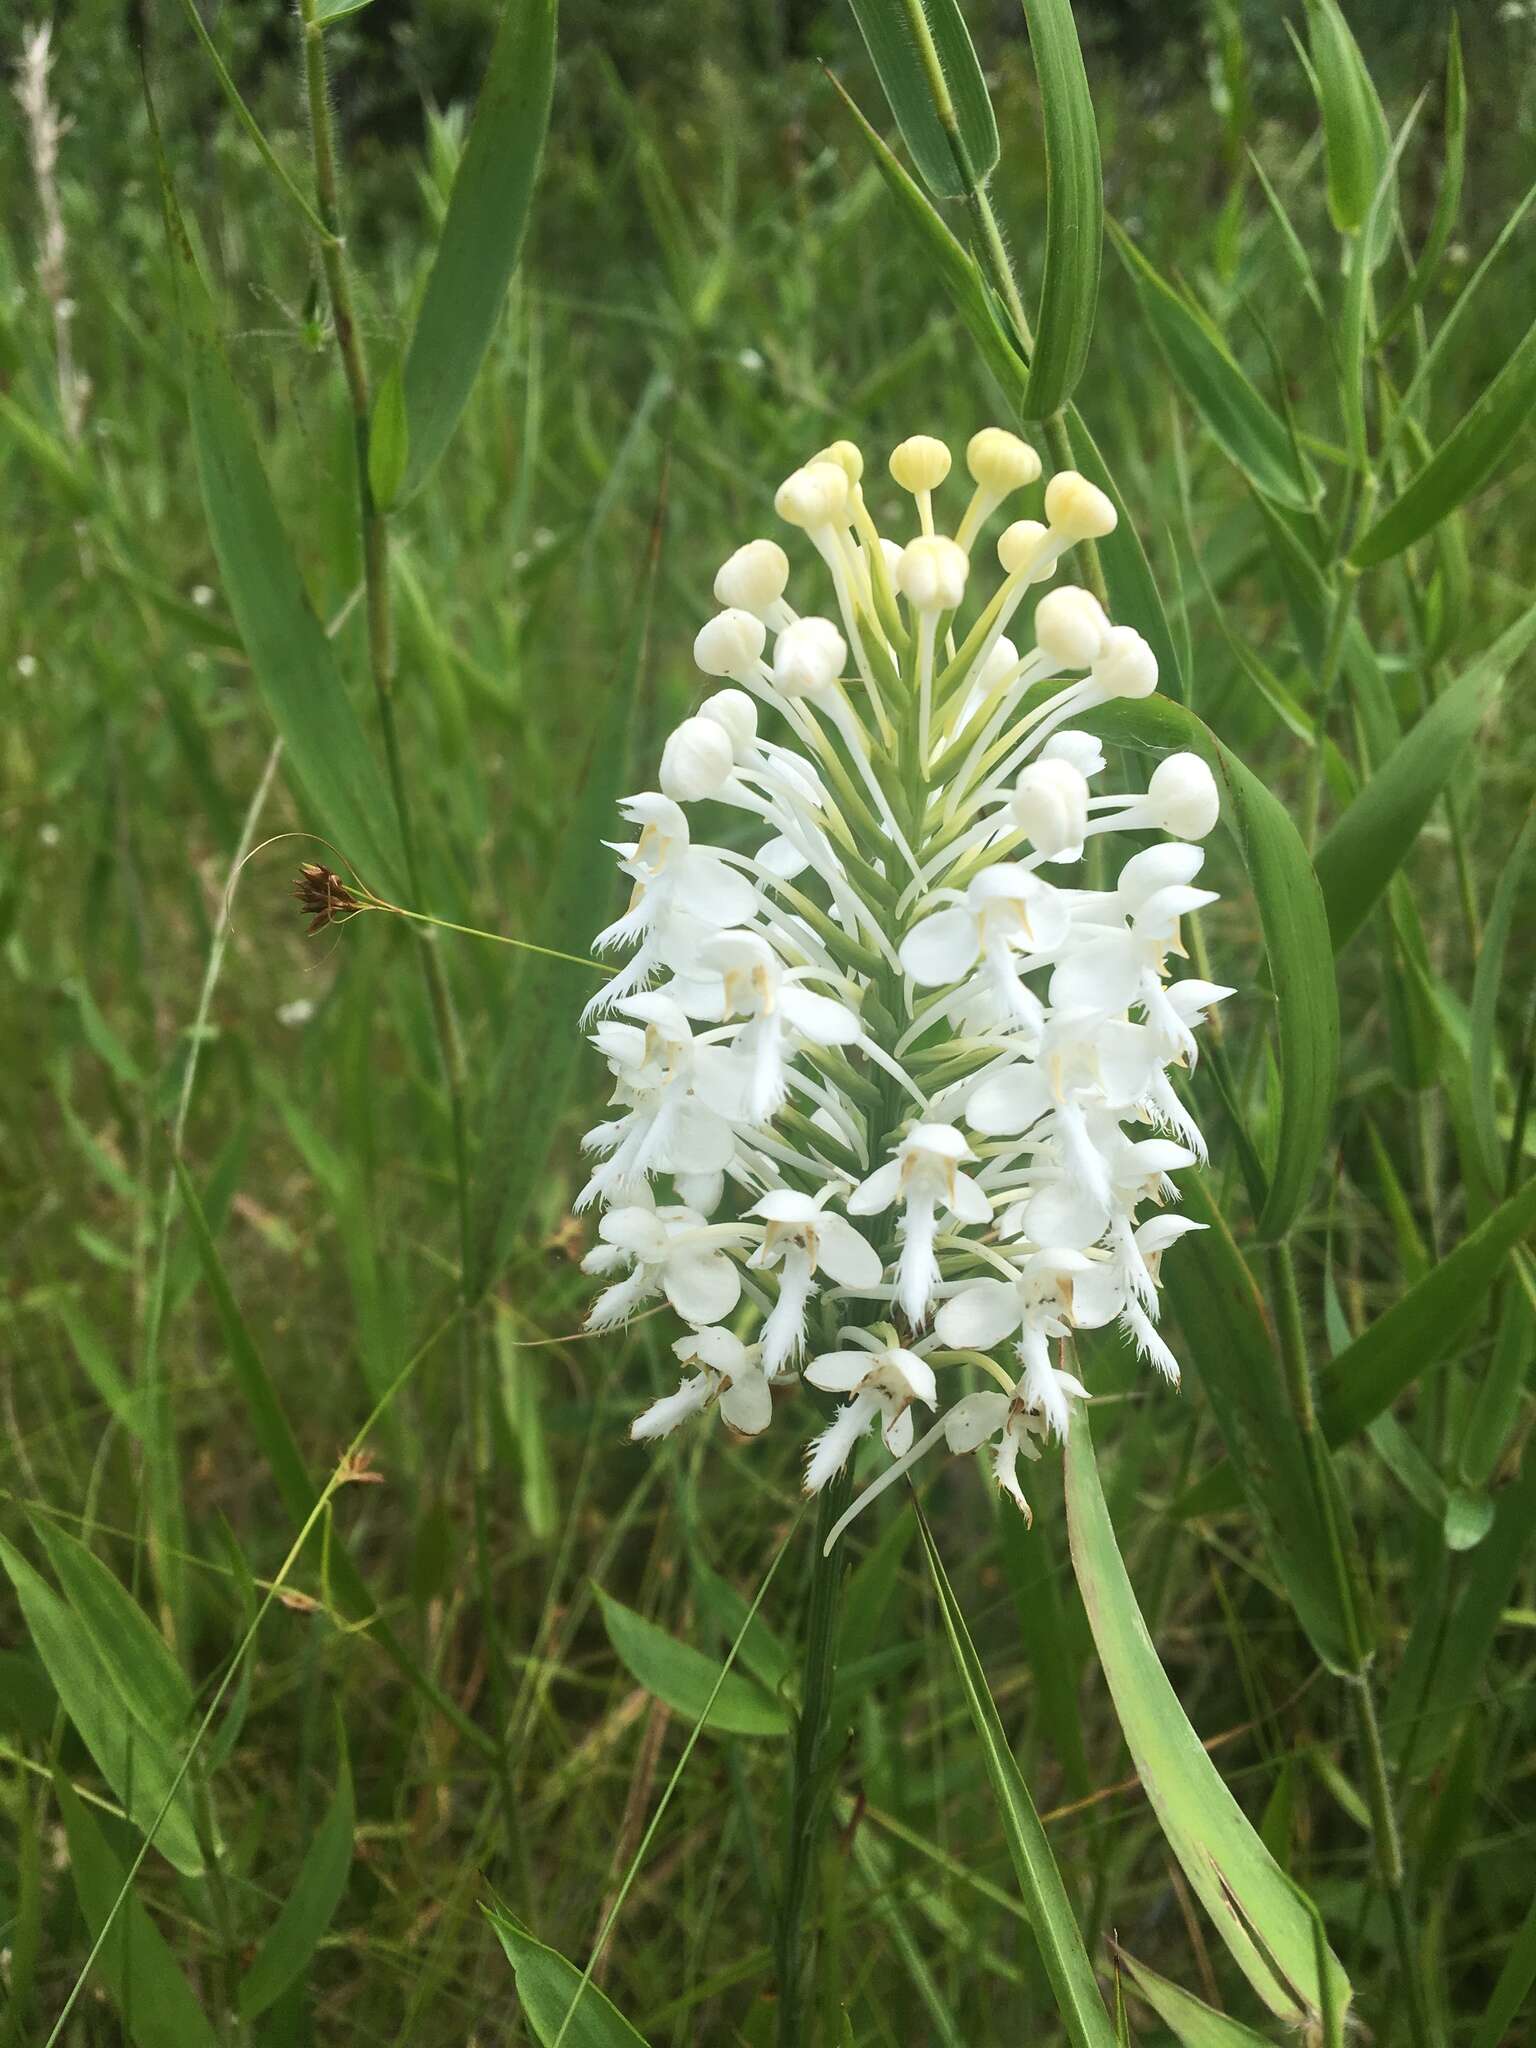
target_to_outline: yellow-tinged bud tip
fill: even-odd
[[[903,551],[895,576],[899,590],[918,612],[952,610],[959,605],[964,594],[969,564],[965,551],[952,539],[942,536],[925,536],[913,540]]]
[[[1049,538],[1049,530],[1038,521],[1020,520],[1009,525],[998,539],[997,550],[999,563],[1008,575],[1028,574]]]
[[[902,442],[892,453],[889,464],[890,473],[899,487],[914,494],[936,489],[943,483],[951,468],[951,453],[943,442],[931,436],[917,435]]]
[[[843,439],[834,442],[817,454],[813,461],[833,463],[844,471],[851,485],[860,483],[864,468],[864,458],[858,447],[849,440]]]
[[[1115,530],[1118,520],[1117,511],[1107,495],[1075,471],[1061,471],[1045,487],[1045,512],[1050,525],[1073,540],[1104,538]]]
[[[974,482],[982,489],[1001,497],[1035,482],[1041,474],[1041,462],[1037,452],[1019,437],[1003,429],[991,427],[978,431],[968,443],[966,457],[968,470]]]
[[[780,486],[775,498],[775,509],[786,523],[812,531],[837,522],[845,516],[850,490],[848,474],[838,462],[819,459],[796,471]]]

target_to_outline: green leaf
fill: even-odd
[[[192,1734],[194,1703],[190,1683],[157,1629],[107,1567],[84,1544],[38,1514],[31,1523],[66,1597],[125,1707],[149,1736],[175,1746]]]
[[[293,1888],[238,1986],[238,2008],[243,2019],[251,2020],[271,2006],[303,1971],[344,1895],[352,1861],[355,1820],[354,1794],[344,1727],[337,1716],[338,1776],[335,1793],[306,1851]]]
[[[1489,1186],[1500,1189],[1505,1183],[1505,1149],[1499,1137],[1496,1104],[1498,1002],[1505,985],[1505,960],[1517,901],[1536,836],[1536,809],[1530,808],[1513,846],[1499,866],[1497,882],[1477,957],[1470,1010],[1469,1058],[1474,1126]]]
[[[1381,764],[1317,849],[1315,867],[1326,905],[1334,950],[1340,950],[1356,933],[1408,853],[1453,770],[1501,689],[1508,671],[1536,637],[1536,606],[1532,606],[1470,669],[1445,690]]]
[[[226,362],[209,299],[163,161],[159,155],[163,200],[183,337],[193,449],[209,529],[228,601],[256,679],[313,815],[309,820],[374,887],[389,890],[399,881],[399,838],[390,794],[343,683],[330,641],[312,609]]]
[[[1444,97],[1444,163],[1435,208],[1424,244],[1400,295],[1381,325],[1381,341],[1389,341],[1433,288],[1460,209],[1466,160],[1467,99],[1459,19],[1453,12],[1450,25]]]
[[[531,953],[521,955],[507,1003],[507,1022],[491,1076],[487,1125],[471,1183],[471,1292],[478,1298],[498,1273],[534,1193],[582,1044],[576,1021],[582,1005],[600,987],[600,973],[566,959]],[[642,718],[652,599],[660,553],[660,512],[653,545],[636,600],[629,642],[600,702],[582,774],[549,865],[550,878],[535,923],[535,941],[567,955],[600,925],[613,888],[612,856],[603,842],[613,837],[616,803],[631,788],[630,767]]]
[[[317,22],[323,27],[361,11],[372,4],[372,0],[318,0],[315,16]]]
[[[1516,2038],[1511,2030],[1536,1976],[1536,1899],[1533,1899],[1516,1934],[1505,1952],[1505,1958],[1488,2005],[1469,2044],[1469,2048],[1495,2048]]]
[[[117,1911],[94,1968],[124,2020],[127,2035],[137,2048],[218,2048],[219,2039],[167,1945],[143,1905],[131,1892]],[[92,1942],[101,1936],[120,1894],[127,1871],[67,1780],[56,1774],[53,1781],[68,1844],[70,1872]]]
[[[582,1973],[560,1954],[534,1938],[519,1923],[495,1908],[485,1909],[512,1967],[524,2015],[541,2048],[553,2048],[558,2039],[562,2048],[646,2048],[643,2038],[595,1985],[587,1983],[573,2014],[572,2008],[582,1984]]]
[[[397,363],[382,382],[376,397],[368,434],[368,469],[369,489],[375,508],[381,512],[387,511],[399,495],[407,470],[409,447],[409,427],[401,366]]]
[[[929,190],[939,197],[960,198],[985,183],[999,158],[999,139],[994,114],[972,42],[956,0],[850,0],[853,12],[906,147]]]
[[[1339,1059],[1338,997],[1324,902],[1312,866],[1289,814],[1270,790],[1185,707],[1156,697],[1102,707],[1091,716],[1103,737],[1158,753],[1192,749],[1208,761],[1222,789],[1223,814],[1247,869],[1261,923],[1275,1000],[1281,1092],[1278,1136],[1267,1198],[1257,1227],[1261,1239],[1283,1236],[1306,1199],[1327,1141]]]
[[[1536,404],[1536,325],[1534,321],[1491,383],[1475,401],[1437,451],[1351,550],[1350,561],[1360,569],[1384,562],[1425,535],[1443,518],[1471,498],[1493,475],[1513,451],[1520,430]]]
[[[171,1791],[181,1764],[175,1731],[164,1726],[153,1728],[126,1706],[131,1695],[146,1714],[149,1710],[140,1672],[115,1665],[93,1639],[91,1622],[62,1600],[7,1541],[0,1537],[0,1559],[16,1590],[28,1633],[65,1710],[101,1772],[138,1828],[147,1835]],[[155,1833],[155,1847],[186,1875],[200,1875],[204,1864],[193,1821],[189,1787],[182,1781]],[[121,1653],[123,1637],[114,1635],[112,1648]]]
[[[1000,1721],[975,1648],[920,1506],[915,1509],[954,1664],[981,1744],[998,1816],[1046,1973],[1068,2039],[1075,2048],[1115,2048],[1115,2036],[1047,1837]]]
[[[1502,1296],[1502,1307],[1493,1351],[1473,1393],[1457,1454],[1458,1471],[1467,1483],[1481,1488],[1489,1482],[1515,1429],[1525,1402],[1525,1387],[1536,1342],[1536,1275],[1526,1254],[1517,1249],[1510,1253],[1513,1275]]]
[[[1335,227],[1346,233],[1358,230],[1364,222],[1386,157],[1387,131],[1380,103],[1357,44],[1335,0],[1305,0],[1314,81],[1323,120],[1329,208]]]
[[[1209,2007],[1199,1999],[1143,1965],[1121,1948],[1116,1952],[1139,1992],[1175,2037],[1181,2048],[1270,2048],[1264,2037]]]
[[[1070,399],[1085,366],[1095,318],[1102,257],[1103,207],[1101,165],[1095,116],[1069,0],[1022,0],[1041,95],[1046,169],[1046,207],[1044,269],[1028,379],[1021,404],[1026,420],[1049,419]]]
[[[710,1658],[678,1640],[601,1589],[595,1588],[612,1648],[638,1683],[692,1723],[701,1720],[720,1670]],[[780,1736],[789,1732],[786,1711],[749,1678],[727,1671],[708,1714],[706,1725],[720,1732],[748,1736]]]
[[[1308,509],[1316,495],[1316,484],[1298,458],[1288,427],[1248,379],[1206,317],[1163,280],[1141,252],[1114,222],[1109,223],[1111,236],[1136,287],[1139,303],[1170,370],[1215,440],[1259,492],[1299,510]]]
[[[475,115],[459,164],[440,241],[404,361],[404,395],[410,442],[405,490],[414,492],[432,470],[449,442],[499,321],[509,283],[520,256],[549,121],[555,67],[557,0],[508,0]]]
[[[1290,1401],[1262,1299],[1249,1267],[1209,1194],[1204,1175],[1190,1175],[1181,1188],[1186,1215],[1206,1227],[1181,1242],[1162,1270],[1166,1293],[1183,1335],[1185,1357],[1198,1371],[1231,1460],[1220,1472],[1228,1505],[1245,1499],[1261,1530],[1269,1556],[1319,1656],[1333,1669],[1349,1673],[1356,1665],[1356,1629],[1342,1597],[1328,1536],[1329,1519],[1343,1515],[1335,1487],[1330,1501],[1319,1501],[1306,1449]],[[1207,1513],[1197,1485],[1179,1505]]]
[[[1322,2010],[1312,1923],[1294,1888],[1238,1806],[1185,1714],[1153,1646],[1121,1557],[1101,1488],[1086,1411],[1078,1411],[1065,1450],[1066,1502],[1073,1563],[1102,1666],[1138,1777],[1185,1875],[1250,1984],[1278,2018],[1298,2028],[1310,2025]],[[1342,2010],[1351,1995],[1348,1979],[1331,1954],[1328,1960],[1334,2004]]]

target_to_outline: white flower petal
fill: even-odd
[[[903,970],[922,986],[939,986],[961,980],[975,964],[980,950],[975,914],[963,905],[939,912],[919,923],[900,945],[900,959]]]
[[[963,1289],[943,1304],[935,1320],[935,1331],[943,1346],[986,1352],[1017,1330],[1023,1315],[1017,1287],[1003,1280],[981,1280]]]
[[[678,1254],[668,1261],[662,1277],[663,1292],[680,1315],[694,1325],[710,1325],[731,1313],[739,1301],[741,1284],[738,1268],[723,1251]]]
[[[900,1161],[893,1159],[878,1169],[859,1185],[848,1198],[846,1205],[850,1214],[866,1215],[887,1211],[897,1199],[900,1190],[901,1172]]]
[[[874,1246],[843,1218],[823,1214],[817,1226],[818,1252],[818,1268],[841,1286],[853,1288],[869,1288],[879,1284],[883,1270],[881,1259]]]

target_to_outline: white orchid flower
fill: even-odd
[[[934,1249],[939,1210],[948,1210],[963,1224],[984,1225],[991,1217],[991,1202],[974,1178],[961,1170],[961,1163],[975,1157],[963,1134],[950,1124],[917,1125],[896,1147],[894,1157],[858,1186],[848,1200],[849,1214],[872,1215],[903,1205],[902,1248],[898,1266],[897,1299],[910,1326],[917,1329],[924,1320],[941,1276]]]
[[[856,1443],[877,1421],[887,1450],[896,1458],[910,1450],[915,1430],[911,1411],[914,1402],[933,1407],[938,1395],[933,1370],[918,1354],[895,1346],[877,1351],[855,1350],[823,1354],[805,1368],[803,1378],[823,1391],[845,1393],[852,1397],[811,1445],[804,1482],[807,1492],[817,1493],[843,1468]]]
[[[650,1207],[637,1203],[608,1210],[599,1226],[600,1244],[583,1259],[583,1271],[603,1275],[629,1264],[629,1275],[606,1288],[591,1305],[586,1326],[599,1331],[627,1320],[643,1302],[661,1293],[684,1320],[697,1326],[714,1324],[734,1310],[741,1294],[740,1272],[728,1252],[746,1243],[749,1234],[743,1226],[712,1224],[695,1211],[680,1205]]]
[[[801,1353],[805,1338],[805,1312],[818,1274],[852,1290],[878,1286],[883,1271],[878,1252],[846,1219],[825,1209],[828,1189],[813,1197],[782,1188],[765,1196],[750,1213],[764,1218],[763,1240],[748,1262],[752,1268],[778,1270],[779,1296],[763,1328],[762,1343],[765,1366],[772,1374]]]
[[[771,1382],[763,1367],[760,1346],[746,1344],[726,1328],[712,1327],[692,1331],[672,1344],[674,1353],[684,1366],[695,1365],[699,1370],[684,1377],[676,1391],[653,1402],[630,1426],[632,1439],[643,1440],[664,1436],[714,1402],[727,1425],[743,1436],[755,1436],[767,1429],[772,1417]]]

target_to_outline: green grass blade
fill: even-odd
[[[1065,2032],[1074,2048],[1114,2048],[1115,2035],[1053,1854],[1028,1789],[1020,1773],[987,1686],[981,1663],[920,1507],[915,1509],[953,1660],[979,1740],[1009,1852]]]
[[[228,601],[260,690],[312,811],[308,820],[371,885],[386,892],[399,886],[399,841],[390,793],[342,680],[331,643],[312,608],[226,361],[209,298],[161,155],[159,159],[165,220],[176,280],[193,448],[207,520]]]
[[[930,191],[939,197],[960,198],[987,180],[999,157],[999,140],[995,118],[975,50],[956,0],[850,0],[853,13],[908,151]],[[916,10],[941,77],[935,81],[912,14]]]
[[[1346,233],[1358,230],[1364,222],[1386,157],[1387,135],[1381,106],[1358,46],[1336,0],[1305,0],[1314,81],[1323,120],[1329,208],[1335,227]]]
[[[1096,119],[1069,0],[1022,0],[1041,97],[1047,182],[1044,269],[1028,379],[1022,403],[1025,419],[1048,420],[1070,399],[1086,364],[1099,294],[1103,230],[1102,174]]]
[[[1139,1993],[1174,2036],[1181,2048],[1270,2048],[1264,2037],[1217,2011],[1119,1949],[1118,1956]]]
[[[1502,862],[1477,958],[1470,1009],[1469,1057],[1474,1125],[1489,1186],[1497,1188],[1505,1185],[1506,1163],[1498,1129],[1496,1107],[1496,1078],[1499,1065],[1497,1035],[1499,997],[1504,988],[1506,958],[1518,898],[1536,839],[1536,810],[1530,809],[1512,848]]]
[[[409,450],[404,489],[413,492],[432,470],[450,440],[501,317],[507,288],[520,256],[549,122],[556,53],[557,0],[508,0],[454,184],[443,231],[406,354],[403,379]]]
[[[1434,213],[1424,243],[1401,293],[1382,322],[1381,339],[1390,340],[1433,289],[1460,209],[1466,163],[1467,97],[1459,17],[1451,15],[1444,95],[1444,160]]]
[[[96,1963],[97,1973],[124,2020],[127,2037],[137,2048],[219,2048],[219,2039],[166,1942],[140,1901],[133,1895],[116,1907],[124,1876],[123,1866],[75,1791],[60,1774],[53,1779],[69,1850],[69,1866],[83,1915],[94,1939],[117,1907],[115,1921]]]
[[[1469,2048],[1496,2048],[1515,2039],[1510,2030],[1536,1978],[1536,1899],[1534,1899],[1506,1953],[1504,1963],[1488,2005],[1469,2044]]]
[[[1087,1413],[1078,1412],[1065,1451],[1066,1498],[1073,1564],[1116,1713],[1139,1777],[1167,1840],[1213,1924],[1254,1989],[1277,2017],[1296,2027],[1309,2026],[1321,2008],[1311,1921],[1293,1887],[1235,1801],[1188,1719],[1153,1647],[1119,1550],[1100,1484]],[[1349,1983],[1340,1965],[1329,1957],[1334,1995],[1341,2007],[1350,1999]]]
[[[1458,762],[1502,688],[1507,672],[1536,638],[1536,609],[1534,605],[1463,675],[1447,688],[1378,768],[1318,848],[1315,865],[1325,902],[1334,950],[1341,949],[1355,935],[1406,856]]]
[[[705,1718],[705,1724],[720,1732],[746,1736],[784,1736],[790,1724],[785,1709],[748,1677],[729,1671],[722,1680],[716,1663],[598,1588],[596,1592],[611,1647],[637,1682],[691,1722]]]
[[[1096,709],[1091,719],[1102,736],[1158,754],[1189,748],[1207,759],[1222,786],[1224,817],[1246,866],[1260,919],[1275,998],[1281,1101],[1278,1135],[1268,1194],[1258,1226],[1260,1238],[1276,1239],[1288,1229],[1308,1195],[1327,1141],[1339,1059],[1338,995],[1324,902],[1312,866],[1289,814],[1270,790],[1186,708],[1158,697]]]
[[[190,1731],[194,1708],[191,1686],[159,1632],[107,1566],[79,1541],[42,1515],[32,1517],[33,1528],[67,1600],[127,1711],[150,1737],[173,1745]]]
[[[248,2021],[268,2009],[303,1971],[344,1896],[352,1861],[355,1805],[344,1724],[337,1718],[338,1772],[336,1791],[306,1851],[293,1888],[239,1984],[237,2001],[241,2017]]]
[[[583,1973],[555,1950],[536,1940],[525,1928],[498,1909],[487,1908],[488,1916],[513,1970],[523,2014],[541,2048],[550,2048],[563,2036],[562,2048],[645,2048],[644,2039],[620,2013],[602,1991],[583,1978]],[[571,2011],[579,1992],[580,2006]]]

